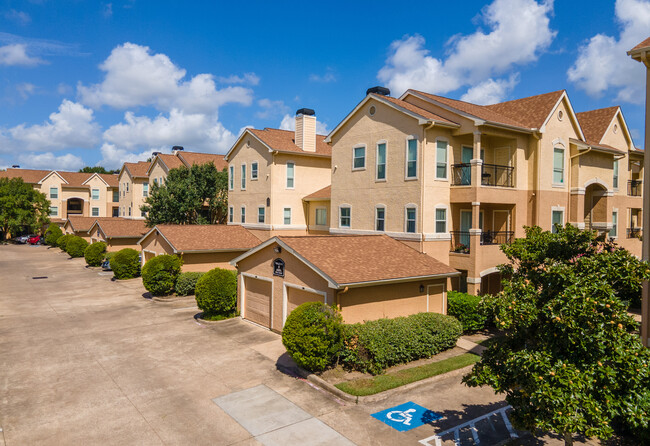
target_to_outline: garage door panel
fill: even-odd
[[[287,287],[287,316],[297,307],[302,304],[308,302],[323,302],[324,300],[322,295],[305,290],[295,288],[291,287]]]
[[[245,277],[245,305],[244,318],[264,326],[270,329],[271,311],[272,282]]]

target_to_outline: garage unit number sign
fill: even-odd
[[[285,274],[285,263],[282,259],[278,258],[274,260],[273,265],[273,274],[274,276],[278,276],[284,278]]]

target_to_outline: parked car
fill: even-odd
[[[103,263],[101,265],[103,271],[112,271],[111,267],[110,266],[110,261],[107,259],[105,259]]]
[[[27,243],[30,243],[28,244],[33,245],[42,244],[44,239],[43,236],[37,235],[29,238],[28,237]]]
[[[36,236],[33,234],[31,235],[25,235],[16,237],[13,239],[16,243],[23,244],[27,243],[28,239]]]

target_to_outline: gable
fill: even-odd
[[[620,150],[627,152],[633,147],[633,144],[625,121],[622,114],[619,110],[614,117],[608,126],[600,142],[602,144],[608,145]]]
[[[251,132],[245,131],[232,148],[227,155],[229,164],[240,164],[244,163],[248,164],[252,161],[256,161],[262,163],[263,160],[269,165],[272,161],[272,155],[268,146],[260,140],[253,134]]]
[[[567,137],[582,141],[585,140],[583,133],[576,116],[566,95],[563,95],[556,105],[549,114],[544,124],[540,130],[544,135],[544,137],[552,140],[558,137],[565,139]]]

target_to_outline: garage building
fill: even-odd
[[[89,231],[91,243],[102,241],[107,244],[107,252],[118,251],[125,248],[130,248],[140,250],[138,242],[148,230],[144,220],[140,220],[120,218],[113,218],[109,219],[97,219]]]
[[[400,242],[385,235],[347,235],[343,236],[275,236],[230,262],[238,268],[238,308],[243,318],[276,331],[281,331],[287,316],[300,304],[310,301],[320,301],[339,308],[346,324],[385,318],[390,318],[422,312],[446,313],[446,294],[448,278],[461,274],[449,266]]]

